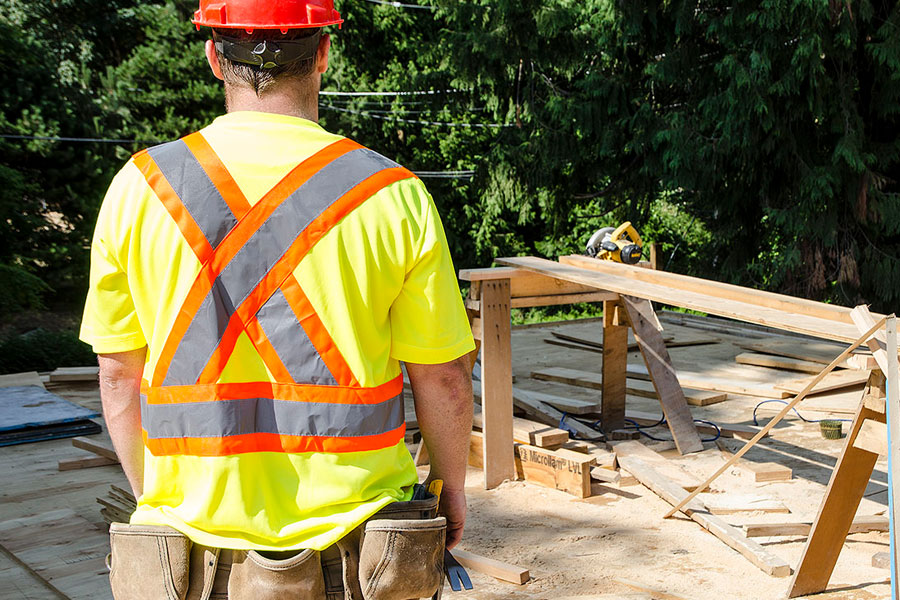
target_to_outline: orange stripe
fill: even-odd
[[[330,206],[302,231],[288,249],[235,311],[223,334],[219,344],[196,382],[202,384],[215,383],[232,353],[236,342],[242,330],[242,324],[252,320],[260,308],[293,272],[302,259],[318,240],[334,227],[340,220],[379,190],[396,181],[414,176],[411,172],[401,166],[379,171],[352,188]]]
[[[254,452],[271,452],[294,453],[316,452],[337,453],[370,451],[388,448],[397,445],[404,437],[406,428],[404,424],[393,430],[379,435],[347,437],[294,436],[262,433],[206,438],[166,438],[150,439],[143,430],[144,444],[154,456],[178,455],[209,456],[226,456]]]
[[[255,317],[245,324],[245,330],[252,344],[276,381],[287,382],[295,382],[275,349],[272,345],[258,321]]]
[[[233,178],[213,149],[198,131],[183,138],[184,143],[195,157],[237,219],[242,218],[251,208],[250,204]]]
[[[186,209],[168,181],[148,153],[144,151],[134,156],[134,163],[142,172],[147,182],[175,222],[184,237],[201,263],[205,263],[213,256],[213,250],[202,231]]]
[[[187,296],[165,343],[153,375],[153,385],[161,385],[176,350],[193,318],[209,291],[216,277],[277,206],[313,175],[336,158],[354,149],[363,147],[344,138],[325,148],[301,163],[290,172],[255,205],[251,209],[226,236],[213,253],[210,261],[204,264]],[[218,362],[223,369],[225,363]]]
[[[280,288],[295,315],[319,355],[336,380],[338,385],[358,387],[359,384],[346,361],[319,317],[295,276],[291,274]]]
[[[332,404],[349,404],[368,405],[382,403],[401,394],[403,387],[402,374],[386,383],[373,387],[324,386],[275,382],[253,382],[155,387],[146,387],[142,385],[142,392],[147,398],[148,404],[178,404],[224,400],[237,400],[249,398],[269,398],[286,401],[309,402]]]

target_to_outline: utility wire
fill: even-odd
[[[438,8],[435,6],[419,5],[410,4],[406,4],[394,1],[374,0],[365,0],[371,3],[392,6],[396,8],[407,8],[414,9],[431,10],[435,10]]]
[[[381,120],[390,121],[394,121],[424,125],[471,128],[503,128],[512,127],[512,124],[486,123],[440,122],[404,119],[397,117],[388,117],[370,113],[368,112],[358,111],[324,104],[320,107],[330,110],[358,115]]]
[[[407,91],[355,91],[351,92],[335,91],[320,91],[319,94],[326,96],[397,96],[420,95],[431,95],[449,93],[464,93],[466,90],[452,89],[444,90],[429,90]]]
[[[5,139],[34,140],[67,142],[86,143],[121,143],[154,144],[161,143],[160,140],[137,140],[102,138],[92,138],[26,135],[12,134],[0,134],[0,138]],[[411,171],[420,178],[453,178],[470,179],[474,177],[475,170],[449,170],[447,171]]]

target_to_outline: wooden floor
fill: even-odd
[[[48,599],[61,598],[103,600],[111,598],[104,559],[108,551],[107,529],[95,498],[105,496],[111,484],[128,487],[119,465],[59,472],[57,461],[92,456],[71,446],[71,440],[65,439],[0,448],[0,599]],[[676,340],[716,339],[719,343],[670,348],[676,370],[761,393],[804,375],[735,363],[735,355],[747,351],[739,346],[749,342],[766,344],[774,339],[765,333],[717,331],[662,321],[667,333]],[[544,367],[565,367],[600,373],[600,353],[547,343],[553,330],[576,336],[596,336],[603,330],[599,321],[585,321],[541,327],[513,328],[513,369],[516,387],[599,402],[599,391],[532,379],[531,372]],[[836,455],[806,428],[803,437],[790,438],[780,435],[746,455],[749,460],[783,462],[794,468],[794,476],[826,484]],[[751,424],[752,409],[767,397],[732,393],[725,402],[690,409],[695,416],[722,423]],[[832,415],[848,417],[859,401],[859,393],[852,390],[816,396],[800,404],[801,412],[812,419]],[[100,410],[97,385],[90,383],[48,384],[50,390],[81,405]],[[886,474],[882,459],[871,479],[864,504],[870,513],[887,505]],[[654,399],[628,395],[628,409],[659,412],[659,404]],[[760,418],[770,417],[782,407],[774,403],[760,409]],[[629,367],[640,367],[643,363],[638,353],[632,352],[628,358]],[[95,439],[108,442],[105,431]],[[776,432],[793,426],[787,421]],[[740,443],[729,440],[732,451]],[[817,506],[819,498],[809,500]]]

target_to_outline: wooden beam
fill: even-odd
[[[522,444],[517,444],[515,448],[517,457],[521,464],[521,469],[525,480],[539,483],[547,487],[564,491],[580,498],[585,498],[591,496],[591,485],[590,468],[594,461],[590,455],[563,449],[555,450],[550,450]]]
[[[687,403],[692,406],[706,406],[727,400],[727,394],[723,392],[709,391],[683,387],[682,389]],[[658,399],[655,387],[650,381],[628,378],[626,385],[626,389],[627,393],[637,396]]]
[[[825,590],[836,563],[878,457],[876,454],[856,448],[854,444],[862,423],[868,419],[884,421],[884,415],[868,410],[862,400],[841,454],[834,469],[800,561],[789,589],[788,597],[792,598],[817,593]],[[884,378],[880,371],[873,371],[868,384],[870,391],[884,390]]]
[[[95,366],[90,366],[86,367],[64,367],[58,368],[49,374],[49,380],[51,383],[64,382],[92,381],[98,381],[99,375],[99,367]]]
[[[519,585],[526,583],[530,578],[529,570],[493,559],[485,557],[460,549],[455,549],[450,552],[463,567],[501,580]]]
[[[898,332],[896,316],[892,315],[886,321],[886,361],[888,369],[886,373],[887,396],[890,400],[889,407],[886,402],[885,418],[887,423],[889,477],[888,481],[891,511],[890,518],[891,541],[890,564],[892,579],[895,583],[900,583],[900,550],[897,545],[900,541],[900,534],[897,529],[900,525],[900,494],[896,478],[897,466],[900,462],[900,368],[898,357]]]
[[[603,302],[603,343],[600,387],[602,391],[601,398],[601,429],[608,434],[625,426],[626,380],[626,373],[628,346],[628,328],[621,304],[617,302]]]
[[[4,375],[0,375],[0,388],[9,387],[34,386],[43,388],[44,386],[40,375],[37,372],[33,371],[31,372],[23,372]]]
[[[633,458],[639,458],[652,467],[663,477],[687,491],[693,491],[699,484],[699,480],[676,464],[638,441],[615,441],[610,443],[616,455],[618,463],[622,457]]]
[[[867,345],[872,352],[875,359],[882,373],[888,373],[888,367],[886,349],[886,338],[883,331],[878,331],[874,336],[867,341]],[[859,330],[861,330],[872,327],[876,321],[876,317],[868,309],[866,305],[861,305],[854,308],[851,312],[851,318]]]
[[[735,362],[739,364],[757,366],[816,374],[820,371],[822,367],[821,363],[799,359],[752,352],[739,353],[735,358]]]
[[[660,333],[661,328],[649,300],[626,295],[621,296],[629,324],[640,347],[643,358],[657,393],[659,402],[678,450],[681,454],[702,451],[703,447],[671,360]]]
[[[811,381],[805,389],[793,399],[773,418],[742,448],[736,453],[698,488],[687,497],[680,505],[675,507],[665,515],[665,518],[671,517],[685,504],[699,493],[705,490],[709,485],[713,481],[739,459],[754,445],[763,437],[801,401],[817,383],[829,373],[857,347],[870,338],[883,324],[885,319],[883,318],[861,336],[824,368],[822,372]]]
[[[851,370],[841,370],[843,371],[833,372],[818,382],[809,393],[816,394],[864,384],[867,380],[869,375],[869,371]],[[811,378],[803,378],[774,385],[775,389],[782,390],[794,394],[805,388]]]
[[[119,460],[114,460],[103,456],[92,456],[84,458],[68,459],[58,461],[58,470],[61,471],[75,470],[80,469],[114,465],[119,464]]]
[[[482,281],[481,295],[482,299],[481,314],[482,340],[481,381],[486,382],[482,391],[482,404],[484,439],[484,484],[486,489],[491,489],[508,479],[515,479],[516,475],[513,448],[512,421],[513,417],[510,318],[509,280]]]
[[[769,398],[782,399],[790,397],[790,392],[777,389],[769,383],[750,383],[737,381],[733,378],[727,378],[707,375],[701,372],[692,372],[681,370],[677,376],[682,385],[694,389],[730,394],[754,396]],[[629,365],[627,372],[629,378],[648,380],[651,379],[648,371],[644,365]]]
[[[725,300],[696,291],[689,286],[682,288],[655,282],[651,283],[615,274],[602,273],[534,257],[517,257],[513,258],[497,258],[496,262],[529,270],[568,281],[590,286],[594,288],[671,304],[712,314],[838,341],[853,341],[857,335],[856,329],[851,323],[814,316],[802,311],[799,306],[795,312],[763,306],[755,302],[751,296],[743,300]],[[646,273],[659,274],[664,272],[641,269]],[[749,288],[739,288],[745,292]]]
[[[540,396],[533,392],[513,387],[513,401],[515,405],[523,410],[537,421],[554,426],[560,426],[561,421],[565,420],[565,426],[574,431],[580,438],[588,440],[595,440],[604,437],[601,433],[585,425],[574,419],[564,419],[564,413],[540,400]]]
[[[747,303],[763,308],[799,315],[807,315],[844,324],[853,324],[849,314],[851,309],[833,304],[828,304],[800,298],[694,277],[667,272],[641,269],[629,265],[598,260],[583,256],[572,255],[558,258],[561,263],[591,270],[597,272],[630,279],[634,281],[664,286],[678,290],[689,290],[708,297],[726,301]]]
[[[71,440],[72,446],[82,449],[118,462],[118,458],[115,450],[111,447],[91,439],[84,437],[76,437]]]
[[[543,448],[552,448],[561,446],[569,440],[569,436],[568,432],[554,427],[520,418],[513,417],[513,438],[515,442],[532,445]],[[473,418],[473,425],[481,429],[483,425],[481,413],[476,413]]]
[[[885,423],[867,419],[861,425],[853,443],[854,447],[877,455],[886,456],[888,452],[888,441],[887,426]]]
[[[746,538],[740,530],[708,512],[701,502],[690,496],[684,490],[661,475],[643,460],[635,457],[619,457],[620,465],[634,476],[645,486],[671,505],[683,507],[685,514],[724,543],[741,554],[752,563],[768,574],[775,577],[784,577],[790,575],[790,568],[787,563],[754,541]]]
[[[743,528],[747,537],[805,536],[809,534],[813,524],[809,522],[785,522],[778,523],[744,524]],[[887,516],[875,515],[869,516],[856,517],[850,526],[849,533],[863,533],[871,531],[888,531],[889,527]]]
[[[843,350],[843,346],[832,342],[792,339],[776,339],[763,342],[743,342],[736,344],[739,348],[757,353],[779,356],[823,364],[827,364],[838,354]],[[838,368],[849,368],[851,358],[865,358],[860,355],[851,355],[847,360],[838,365]]]
[[[500,267],[500,268],[466,269],[460,270],[459,279],[477,284],[487,281],[509,280],[511,298],[520,298],[585,294],[604,294],[593,287],[564,281],[551,277],[520,269]],[[614,295],[607,292],[605,295],[614,299]],[[478,300],[481,296],[472,296],[473,300]]]

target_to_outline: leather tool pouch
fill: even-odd
[[[308,549],[300,551],[294,556],[282,560],[269,558],[255,551],[234,551],[231,572],[228,582],[228,594],[230,600],[320,600],[326,600],[325,583],[323,577],[320,552]]]
[[[110,528],[111,559],[110,564],[110,582],[114,598],[118,600],[184,600],[189,586],[189,568],[191,541],[184,535],[172,528],[164,526],[136,525],[113,523]]]
[[[443,516],[425,519],[377,519],[368,521],[365,525],[360,545],[359,568],[359,579],[364,600],[403,600],[432,597],[442,585],[443,573],[443,554],[445,546],[446,520]]]

